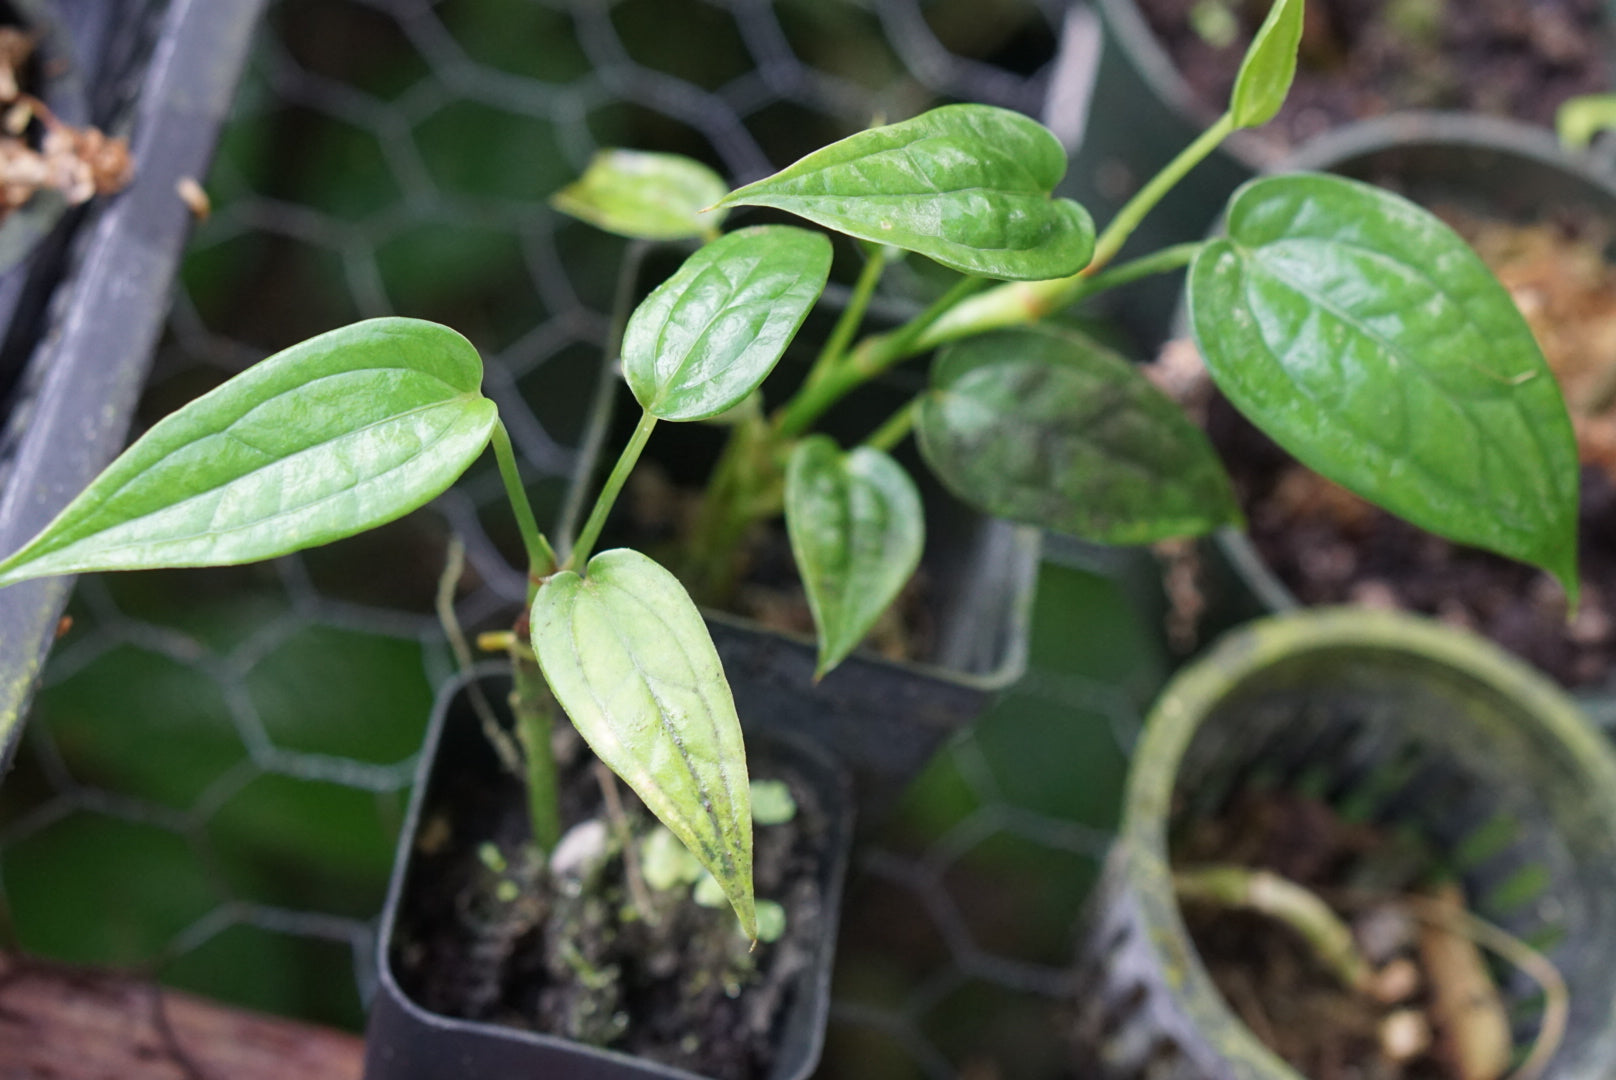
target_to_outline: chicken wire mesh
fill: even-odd
[[[194,236],[137,429],[272,351],[355,318],[397,313],[446,321],[477,344],[540,514],[555,517],[576,458],[624,244],[550,212],[544,200],[608,144],[687,153],[744,182],[882,117],[898,119],[951,99],[1041,112],[1057,57],[1065,0],[286,0],[273,4],[207,186],[215,211]],[[430,700],[454,667],[431,603],[450,535],[462,537],[469,556],[455,608],[468,629],[507,624],[525,587],[496,469],[485,461],[434,505],[376,533],[266,565],[82,579],[0,804],[0,941],[71,961],[132,966],[225,1000],[357,1028],[373,976],[372,934]],[[1029,680],[927,771],[879,842],[860,852],[847,902],[825,1076],[1048,1076],[1060,1071],[1059,1013],[1077,909],[1098,868],[1139,709],[1160,672],[1121,594],[1090,568],[1045,568]]]

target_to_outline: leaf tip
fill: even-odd
[[[1580,600],[1580,581],[1577,569],[1577,559],[1573,550],[1566,558],[1554,561],[1559,565],[1550,565],[1545,567],[1561,585],[1565,592],[1567,600],[1567,618],[1568,622],[1577,616]]]

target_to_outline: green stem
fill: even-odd
[[[553,572],[557,565],[555,553],[540,530],[520,476],[520,471],[509,434],[502,421],[496,420],[492,437],[492,442],[500,473],[529,560],[529,601],[536,587],[535,580]]]
[[[921,399],[919,394],[900,408],[866,439],[864,445],[883,452],[889,452],[910,433],[914,426]]]
[[[848,300],[832,332],[807,375],[805,382],[811,384],[821,379],[839,363],[862,322],[889,258],[887,246],[877,246],[870,254],[856,281]]]
[[[965,300],[940,319],[912,345],[917,354],[956,340],[1007,327],[1029,325],[1079,301],[1150,276],[1178,270],[1189,264],[1203,245],[1197,241],[1165,247],[1159,251],[1088,276],[1083,274],[1048,281],[1007,283]]]
[[[890,333],[866,338],[833,369],[816,383],[805,385],[774,417],[774,430],[782,438],[792,438],[802,434],[832,405],[847,393],[915,352],[914,344],[939,319],[968,295],[986,283],[984,278],[966,275],[953,284],[946,292],[912,320]]]
[[[523,750],[528,804],[534,843],[545,853],[551,852],[559,841],[562,830],[559,803],[559,782],[552,744],[555,703],[532,651],[513,638],[509,651],[513,666],[514,679],[510,702],[515,720],[517,738]]]
[[[1214,125],[1203,133],[1170,162],[1123,207],[1097,240],[1094,254],[1083,274],[1091,276],[1107,265],[1118,253],[1144,218],[1183,177],[1210,154],[1236,128],[1232,115],[1226,112]]]
[[[1232,865],[1211,865],[1175,871],[1172,880],[1177,899],[1257,912],[1289,926],[1308,944],[1321,964],[1349,988],[1366,989],[1373,970],[1357,946],[1350,927],[1314,892],[1273,872]]]
[[[606,481],[589,517],[576,540],[566,562],[566,569],[578,571],[585,565],[603,528],[610,511],[640,456],[657,422],[657,418],[645,410]]]

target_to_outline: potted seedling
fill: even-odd
[[[1301,1075],[1429,1076],[1474,1078],[1606,1075],[1615,1038],[1616,982],[1605,959],[1616,938],[1616,907],[1611,903],[1616,847],[1616,757],[1567,697],[1539,674],[1476,636],[1409,615],[1338,607],[1272,616],[1238,629],[1173,679],[1153,708],[1131,765],[1122,826],[1095,898],[1078,968],[1076,1055],[1085,1076],[1293,1079]]]
[[[93,570],[240,562],[283,554],[369,529],[424,504],[492,446],[529,561],[529,603],[503,646],[514,669],[514,742],[500,756],[525,775],[530,809],[522,838],[540,853],[534,865],[574,865],[564,842],[555,721],[563,712],[594,753],[690,851],[732,906],[746,938],[758,937],[751,803],[740,718],[709,630],[680,578],[636,549],[596,550],[613,507],[658,424],[725,418],[732,430],[696,524],[697,590],[734,572],[722,554],[740,533],[782,510],[819,636],[814,674],[828,680],[910,575],[924,545],[914,481],[889,452],[911,434],[945,486],[990,514],[1119,544],[1202,532],[1240,519],[1226,479],[1197,427],[1124,360],[1071,330],[1033,325],[1081,298],[1170,269],[1190,267],[1193,322],[1219,385],[1257,424],[1344,483],[1432,528],[1539,564],[1574,583],[1574,461],[1564,406],[1509,298],[1450,232],[1417,207],[1363,185],[1325,176],[1273,177],[1244,189],[1230,206],[1230,236],[1111,264],[1148,210],[1228,134],[1272,118],[1292,78],[1303,4],[1280,0],[1254,43],[1226,114],[1097,235],[1081,205],[1050,196],[1065,168],[1060,144],[1036,123],[1003,109],[955,105],[856,134],[736,191],[680,160],[609,154],[572,198],[636,236],[671,231],[708,240],[635,308],[624,331],[620,363],[640,413],[574,540],[558,550],[537,527],[494,404],[482,395],[478,353],[452,329],[408,319],[375,319],[328,333],[264,360],[151,428],[44,531],[0,563],[0,583]],[[770,223],[719,234],[714,209],[772,207],[873,246],[848,302],[802,383],[782,404],[754,409],[754,396],[826,285],[833,247],[823,232]],[[847,449],[814,426],[831,408],[907,358],[941,347],[928,385]],[[899,326],[858,338],[871,296],[894,248],[928,258],[959,275],[931,304]],[[1512,467],[1487,488],[1474,484],[1474,460],[1446,444],[1455,432],[1488,434]],[[490,859],[494,903],[527,893]],[[444,842],[417,811],[416,853]],[[798,736],[840,752],[811,722]],[[570,973],[587,985],[600,973],[585,961]],[[1419,316],[1397,326],[1384,313],[1407,308]],[[1388,399],[1408,406],[1387,424]]]

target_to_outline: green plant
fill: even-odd
[[[855,645],[915,568],[923,541],[919,494],[888,450],[911,432],[944,484],[989,512],[1117,544],[1199,533],[1241,520],[1227,481],[1202,434],[1124,360],[1072,332],[1036,326],[1046,316],[1106,289],[1188,265],[1192,324],[1214,379],[1236,405],[1301,460],[1418,525],[1546,567],[1575,593],[1576,454],[1560,393],[1507,294],[1454,234],[1405,200],[1340,178],[1302,175],[1256,180],[1232,199],[1227,236],[1110,265],[1145,214],[1231,131],[1268,122],[1289,91],[1302,24],[1302,0],[1278,0],[1247,54],[1227,113],[1142,190],[1098,237],[1080,205],[1050,196],[1066,165],[1056,139],[1028,118],[990,107],[952,106],[842,139],[768,178],[732,191],[699,164],[666,156],[607,152],[557,202],[565,210],[627,235],[708,240],[634,311],[623,336],[623,373],[644,411],[571,550],[558,555],[537,527],[473,347],[450,329],[407,319],[372,320],[322,335],[270,358],[151,428],[32,542],[0,563],[0,585],[47,574],[259,560],[347,536],[400,516],[439,494],[492,443],[530,559],[530,625],[511,639],[537,842],[547,847],[558,835],[546,685],[593,748],[712,873],[753,936],[750,814],[740,727],[718,658],[696,606],[675,575],[635,550],[593,551],[608,514],[657,422],[726,418],[732,429],[689,545],[692,587],[711,596],[733,581],[735,545],[754,523],[782,511],[819,631],[821,675]],[[869,245],[850,300],[799,390],[771,414],[759,407],[756,392],[817,300],[829,275],[833,246],[824,234],[776,224],[717,234],[726,210],[747,205],[780,208]],[[850,452],[811,428],[839,399],[902,360],[940,347],[929,388]],[[902,250],[926,256],[961,275],[929,308],[896,329],[855,340],[884,267]]]

